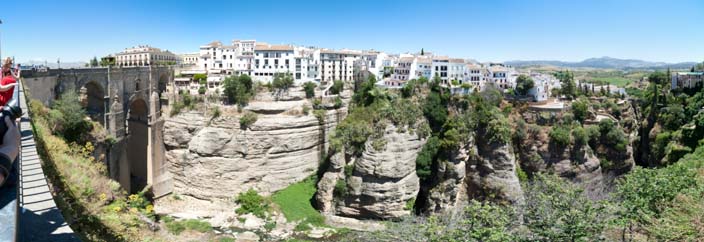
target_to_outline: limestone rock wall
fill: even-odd
[[[415,170],[415,159],[427,140],[419,138],[417,134],[407,132],[399,133],[394,125],[387,125],[383,138],[386,142],[386,146],[380,150],[375,150],[372,145],[372,141],[367,141],[365,150],[360,157],[352,157],[339,154],[332,155],[330,167],[319,182],[317,195],[318,205],[323,212],[358,218],[376,218],[385,219],[396,218],[410,214],[412,210],[405,208],[408,202],[415,199],[420,188],[419,180]],[[339,179],[344,179],[346,186],[346,192],[335,197],[334,190]],[[353,166],[350,176],[346,177],[345,166]]]
[[[257,121],[246,130],[241,128],[237,117],[227,116],[210,121],[208,117],[203,117],[202,113],[193,112],[185,113],[167,119],[164,128],[164,142],[167,149],[166,160],[174,181],[174,193],[193,197],[201,200],[224,199],[232,198],[237,194],[252,188],[265,195],[282,189],[315,173],[319,165],[320,154],[327,144],[326,135],[346,113],[346,108],[336,110],[328,110],[323,125],[313,115],[259,114]]]

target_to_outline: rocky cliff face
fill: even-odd
[[[194,112],[184,113],[167,119],[164,128],[164,141],[167,148],[166,157],[169,167],[174,179],[174,193],[193,197],[201,200],[224,199],[232,198],[237,194],[252,188],[263,194],[268,194],[280,190],[293,183],[300,181],[316,172],[321,155],[327,144],[326,135],[345,114],[347,109],[327,110],[323,123],[313,115],[294,115],[282,113],[266,114],[260,113],[256,122],[246,129],[241,128],[237,115],[224,115],[211,121],[200,113]],[[264,105],[252,105],[258,107]]]
[[[497,199],[507,201],[511,203],[521,203],[523,200],[523,194],[516,172],[516,158],[513,152],[513,147],[508,143],[488,142],[480,132],[477,136],[477,141],[469,157],[467,164],[467,176],[466,180],[467,186],[467,192],[470,199]]]
[[[415,168],[415,159],[427,140],[419,138],[418,134],[407,132],[399,132],[395,126],[388,124],[382,139],[386,141],[384,149],[376,150],[373,146],[371,140],[367,141],[365,149],[361,157],[353,157],[339,153],[332,155],[329,169],[323,176],[318,185],[318,193],[316,197],[319,207],[323,212],[358,218],[378,218],[385,219],[396,218],[412,213],[407,204],[416,198],[420,187]]]

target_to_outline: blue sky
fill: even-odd
[[[10,0],[1,4],[5,10],[0,12],[3,56],[13,55],[20,61],[47,59],[54,63],[58,57],[64,62],[81,61],[117,52],[134,45],[146,44],[180,53],[197,51],[199,46],[215,40],[226,42],[236,39],[254,39],[271,43],[285,43],[333,48],[375,49],[393,53],[416,52],[422,48],[435,53],[484,61],[529,60],[541,59],[577,61],[587,58],[606,56],[672,62],[704,60],[704,0],[643,1],[627,0],[556,1],[544,0],[529,1],[513,0],[479,1],[421,0],[404,0],[246,1],[158,1],[144,0],[106,1],[28,1]]]

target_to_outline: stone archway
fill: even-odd
[[[80,91],[82,104],[86,111],[89,116],[95,121],[99,122],[104,125],[105,105],[105,95],[103,87],[95,81],[90,81],[83,86]]]
[[[148,149],[148,108],[147,103],[144,99],[136,98],[130,102],[129,107],[127,123],[127,138],[126,147],[128,164],[129,164],[130,193],[135,193],[140,191],[148,184]]]

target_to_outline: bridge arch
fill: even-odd
[[[147,185],[148,179],[147,170],[148,162],[147,158],[148,152],[148,134],[149,118],[148,105],[144,98],[140,97],[134,97],[130,99],[128,112],[127,127],[126,147],[130,178],[130,192],[135,193],[140,191]]]
[[[104,89],[102,85],[95,81],[88,81],[81,87],[80,91],[82,102],[83,107],[85,108],[87,113],[93,120],[104,124],[105,105],[105,93]]]

